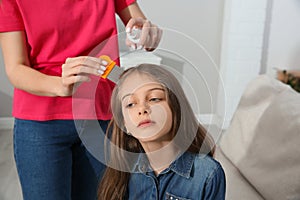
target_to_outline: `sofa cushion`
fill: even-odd
[[[256,190],[248,181],[231,162],[224,154],[221,149],[218,147],[216,148],[215,159],[216,159],[220,162],[223,168],[226,175],[226,195],[225,199],[232,200],[264,200],[262,197]]]
[[[250,83],[242,96],[239,104],[228,129],[225,133],[220,143],[220,147],[226,156],[239,170],[243,175],[256,189],[265,199],[300,199],[300,101],[300,94],[295,91],[288,86],[280,82],[265,75],[261,75]]]

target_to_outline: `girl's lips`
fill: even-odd
[[[153,121],[149,120],[145,120],[141,121],[138,125],[138,127],[145,127],[150,125],[154,123]]]

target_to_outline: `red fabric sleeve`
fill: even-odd
[[[11,31],[24,30],[24,26],[22,18],[17,4],[15,0],[0,0],[0,32],[6,32]]]
[[[120,12],[131,4],[137,1],[135,0],[114,0],[115,2],[116,13],[119,14],[120,14]]]

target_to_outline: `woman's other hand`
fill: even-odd
[[[141,29],[141,33],[140,38],[138,43],[131,42],[127,37],[126,41],[126,45],[131,47],[134,49],[141,49],[143,48],[148,51],[152,51],[157,48],[158,45],[161,39],[162,34],[162,30],[157,26],[149,21],[141,17],[137,17],[139,18],[131,18],[128,22],[126,26],[126,32],[129,33],[131,32],[133,28]]]

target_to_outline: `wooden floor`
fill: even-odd
[[[22,197],[21,190],[16,170],[15,163],[13,155],[13,138],[12,131],[10,130],[0,130],[0,200],[22,200]]]

